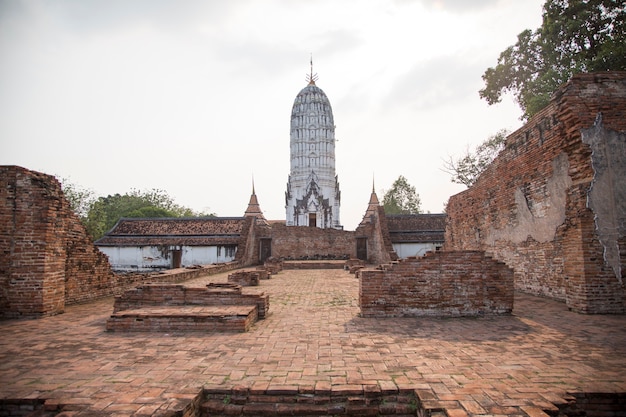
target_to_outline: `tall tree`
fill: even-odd
[[[448,160],[444,160],[443,167],[443,171],[450,174],[452,183],[465,184],[468,188],[475,182],[478,177],[495,158],[505,145],[506,138],[509,132],[504,128],[485,140],[472,151],[468,148],[464,155],[456,159],[450,156]]]
[[[400,175],[394,182],[391,188],[385,192],[383,199],[383,206],[386,214],[417,214],[421,212],[421,200],[414,187],[410,185],[404,176]]]
[[[214,214],[204,213],[198,213],[188,208],[176,204],[170,196],[163,190],[154,189],[147,191],[131,190],[131,192],[123,195],[117,194],[98,198],[92,205],[85,221],[86,228],[94,240],[101,237],[116,224],[119,219],[125,217],[214,217]]]
[[[523,118],[528,119],[548,104],[551,94],[574,74],[581,72],[616,70],[626,70],[626,7],[623,0],[547,0],[543,7],[543,19],[542,26],[534,31],[526,30],[520,33],[516,44],[508,48],[500,54],[496,66],[486,70],[482,77],[486,86],[479,91],[480,97],[492,104],[500,102],[503,93],[510,92],[514,95],[523,112]]]
[[[65,197],[73,211],[83,220],[86,218],[92,205],[96,199],[94,191],[90,189],[87,189],[73,182],[67,178],[57,177],[57,179],[61,184],[62,191]]]
[[[64,195],[73,210],[80,218],[90,236],[95,240],[101,237],[116,224],[121,217],[142,217],[146,218],[165,217],[215,217],[215,213],[196,212],[189,208],[176,204],[172,198],[164,190],[154,189],[146,191],[132,190],[128,193],[111,195],[104,197],[96,197],[94,191],[76,184],[65,178],[57,177],[61,184]]]

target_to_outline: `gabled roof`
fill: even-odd
[[[444,242],[444,238],[446,221],[446,214],[415,214],[413,215],[386,215],[388,229],[392,243],[433,243]]]
[[[122,218],[117,223],[106,235],[94,243],[98,246],[141,246],[164,245],[211,246],[218,245],[233,245],[238,243],[241,233],[245,218],[241,217],[218,217],[216,218]]]

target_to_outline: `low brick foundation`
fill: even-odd
[[[230,274],[229,274],[227,279],[229,283],[235,284],[243,286],[258,286],[260,282],[261,275],[261,271],[245,270],[241,270]],[[267,273],[265,270],[265,276]]]
[[[513,271],[503,263],[486,256],[480,251],[452,251],[450,252],[432,252],[420,258],[410,258],[391,264],[382,265],[376,269],[362,269],[357,272],[360,288],[359,301],[362,317],[442,316],[466,316],[508,314],[512,311],[514,290]]]
[[[359,259],[350,259],[346,261],[345,260],[344,269],[348,270],[351,274],[355,274],[356,272],[357,271],[366,267],[366,263],[363,261]]]
[[[258,320],[258,309],[256,305],[247,305],[245,306],[180,306],[158,307],[146,307],[121,311],[113,314],[107,322],[107,331],[153,331],[157,332],[166,331],[222,331],[245,332]]]
[[[273,275],[277,274],[281,271],[283,270],[283,260],[278,258],[270,257],[264,263],[264,269],[269,272],[268,273]]]
[[[330,260],[326,261],[322,260],[304,260],[300,261],[284,261],[284,269],[344,269],[345,261],[341,260]]]
[[[419,411],[423,411],[414,390],[391,390],[387,392],[381,390],[377,387],[346,386],[325,390],[272,389],[262,390],[254,390],[243,387],[230,389],[204,390],[205,401],[200,405],[201,417],[210,416],[335,416],[374,416],[378,415],[401,416],[417,416]],[[435,412],[428,415],[440,415]]]
[[[147,284],[125,292],[122,296],[116,297],[113,313],[107,322],[107,331],[208,331],[212,330],[233,331],[247,331],[256,320],[265,317],[269,308],[269,296],[264,294],[243,294],[241,286],[232,284],[217,284],[211,283],[205,288],[186,287],[182,285],[162,284]]]

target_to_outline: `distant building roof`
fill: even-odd
[[[390,239],[392,243],[443,243],[444,239],[446,219],[446,214],[417,214],[413,215],[386,215]]]
[[[215,218],[122,218],[117,223],[106,235],[94,243],[98,246],[142,246],[165,245],[207,246],[224,245],[234,245],[238,243],[245,220],[245,217],[219,217]]]

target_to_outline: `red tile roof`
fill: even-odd
[[[388,229],[392,243],[433,243],[444,242],[445,227],[446,221],[446,214],[416,214],[414,215],[386,215]]]
[[[210,246],[219,245],[234,245],[238,243],[245,218],[241,217],[223,217],[221,218],[123,218],[103,237],[94,243],[99,246],[142,246],[165,245]]]

